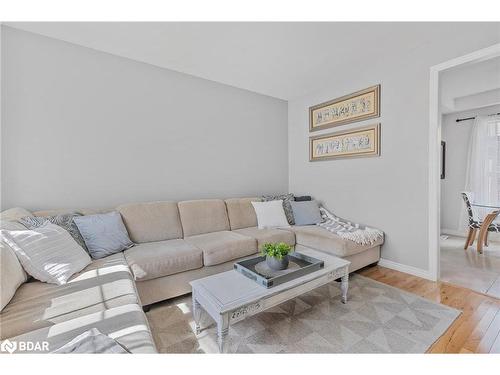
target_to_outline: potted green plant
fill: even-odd
[[[266,262],[269,267],[274,270],[282,270],[287,269],[289,263],[289,259],[288,255],[292,250],[291,246],[283,242],[277,243],[266,243],[262,246],[261,251],[261,255],[266,256]]]

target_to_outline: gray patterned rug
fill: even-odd
[[[341,304],[339,285],[335,283],[327,285],[231,326],[226,346],[227,352],[232,353],[424,353],[447,329],[459,315],[460,311],[433,302],[362,276],[354,274],[351,278],[347,305]],[[197,337],[194,333],[194,324],[191,312],[191,299],[189,295],[155,305],[147,314],[158,349],[161,353],[217,353],[216,329],[210,317],[201,322],[203,327],[207,327]]]

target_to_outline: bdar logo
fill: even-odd
[[[15,342],[11,342],[10,340],[6,339],[0,345],[0,351],[5,352],[9,352],[11,355],[17,348],[17,343]]]

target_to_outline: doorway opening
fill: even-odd
[[[500,161],[500,114],[500,69],[500,44],[431,67],[430,83],[429,182],[429,270],[433,280],[440,280],[465,287],[500,298],[500,233],[496,234],[495,225],[500,230]]]

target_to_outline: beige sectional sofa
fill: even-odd
[[[157,202],[125,204],[115,208],[121,215],[130,237],[137,244],[131,248],[103,259],[95,260],[84,270],[72,278],[68,284],[60,286],[32,280],[21,285],[12,299],[0,314],[0,339],[23,340],[48,340],[52,348],[57,348],[84,331],[95,327],[114,338],[132,352],[144,353],[156,351],[146,317],[141,308],[160,301],[191,292],[189,282],[202,277],[232,269],[235,261],[255,255],[262,244],[269,242],[285,242],[299,249],[305,247],[312,248],[351,260],[351,272],[379,260],[381,241],[366,247],[345,240],[317,226],[294,226],[282,229],[258,229],[256,215],[251,203],[259,198],[235,198],[225,200],[215,199],[174,202]],[[34,216],[46,216],[65,211],[35,211]],[[90,214],[96,212],[91,210],[66,210]]]
[[[259,246],[266,242],[285,242],[295,246],[295,237],[293,233],[277,229],[257,229],[257,219],[251,202],[260,198],[222,199],[182,201],[176,204],[167,202],[143,204],[131,204],[120,206],[116,209],[121,213],[132,240],[139,244],[123,252],[131,267],[143,306],[164,300],[191,292],[189,282],[202,277],[232,269],[235,261],[254,255],[258,252]],[[151,230],[146,226],[139,226],[137,218],[153,217],[159,219],[159,204],[163,205],[164,220],[168,220],[171,231]]]

